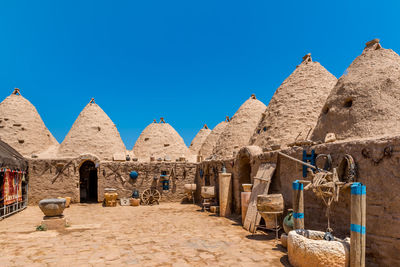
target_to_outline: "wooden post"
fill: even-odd
[[[294,225],[294,229],[304,229],[304,205],[303,188],[304,190],[303,184],[298,181],[300,180],[297,180],[293,182],[293,211]]]
[[[366,187],[360,183],[354,183],[351,187],[351,229],[350,260],[350,267],[365,267],[365,255],[366,233]]]
[[[232,174],[230,173],[220,173],[219,176],[219,196],[220,216],[222,217],[226,217],[230,215],[231,215],[231,209],[232,189],[231,180]]]

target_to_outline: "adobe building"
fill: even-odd
[[[22,95],[17,87],[10,96],[9,96],[0,103],[0,138],[15,149],[21,154],[26,157],[36,156],[38,154],[52,148],[56,149],[58,145],[57,141],[46,127],[35,107],[26,99]]]
[[[191,154],[189,150],[185,144],[182,138],[174,128],[170,124],[165,122],[164,118],[161,118],[159,123],[156,122],[156,120],[145,128],[137,140],[133,148],[133,152],[135,156],[139,158],[140,161],[150,161],[150,158],[174,161],[182,157],[189,159],[190,161],[194,161],[195,157]]]
[[[206,124],[205,124],[202,129],[199,130],[199,131],[192,141],[189,147],[190,152],[194,155],[198,156],[201,148],[211,131]]]

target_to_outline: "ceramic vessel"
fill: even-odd
[[[39,202],[39,206],[42,211],[47,217],[62,216],[63,212],[65,208],[66,200],[65,198],[58,198],[60,199],[55,198],[53,199],[44,199]]]

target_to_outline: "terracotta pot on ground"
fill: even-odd
[[[130,205],[133,206],[139,206],[140,204],[140,199],[132,198],[130,200]]]

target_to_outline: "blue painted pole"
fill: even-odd
[[[350,229],[351,233],[350,235],[351,239],[350,250],[350,267],[365,267],[365,254],[366,232],[366,186],[359,183],[353,183],[351,187],[351,224]]]
[[[294,225],[294,229],[304,229],[304,205],[303,188],[304,190],[303,184],[302,184],[298,180],[294,181],[292,185],[293,189],[293,211]]]

